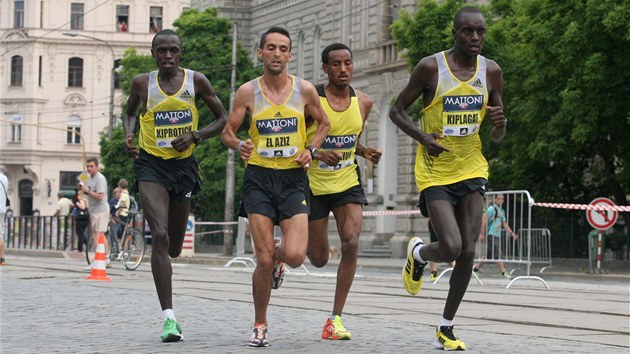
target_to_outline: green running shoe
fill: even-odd
[[[175,342],[183,340],[183,336],[180,324],[176,321],[174,319],[166,318],[163,325],[163,331],[161,335],[161,340],[164,342]]]

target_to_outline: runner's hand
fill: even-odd
[[[334,151],[327,150],[325,151],[319,151],[317,157],[317,159],[325,163],[330,166],[334,166],[338,164],[342,157],[342,154],[338,152]]]
[[[444,137],[440,134],[434,133],[426,134],[428,133],[420,133],[424,136],[421,142],[424,147],[427,151],[428,155],[433,157],[437,157],[443,152],[450,152],[450,150],[437,142],[438,139],[442,139]]]
[[[307,149],[303,149],[298,155],[295,159],[295,162],[306,170],[311,166],[312,161],[311,156],[311,152]]]
[[[240,150],[239,152],[242,159],[242,160],[247,161],[250,159],[254,148],[254,146],[251,140],[252,139],[248,139],[244,141],[242,141],[242,145],[240,145]]]
[[[189,134],[184,134],[179,136],[173,140],[171,141],[171,145],[176,151],[181,152],[186,151],[194,142],[194,138],[192,134],[193,133]]]
[[[138,157],[139,152],[139,148],[138,147],[134,145],[134,141],[135,135],[132,133],[126,134],[124,148],[125,154],[129,157],[134,159]]]
[[[363,157],[371,162],[376,165],[378,164],[381,158],[382,154],[381,150],[379,149],[366,147],[363,153]]]

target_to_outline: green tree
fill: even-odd
[[[584,204],[599,196],[611,197],[618,205],[627,205],[630,192],[630,64],[630,8],[627,3],[611,0],[570,0],[559,2],[551,0],[506,1],[500,0],[493,3],[496,13],[501,19],[489,30],[496,49],[496,59],[503,66],[505,81],[505,109],[510,116],[509,137],[494,156],[491,166],[494,178],[503,181],[505,188],[528,189],[538,200]],[[568,214],[561,211],[546,210],[541,212],[548,216]],[[630,213],[621,213],[626,219],[626,225],[630,225]]]
[[[232,26],[230,20],[218,17],[215,8],[203,10],[191,9],[184,11],[174,23],[174,29],[182,40],[183,53],[180,66],[198,71],[207,76],[227,110],[229,105],[232,45]],[[195,148],[195,155],[199,161],[203,180],[201,191],[192,199],[192,211],[199,220],[223,220],[224,213],[225,185],[225,168],[227,160],[227,150],[218,137],[202,142]],[[124,139],[121,127],[117,127],[112,140],[107,142],[106,136],[101,136],[101,149],[106,168],[104,172],[110,184],[117,182],[118,175],[124,173],[126,179],[133,175],[132,162],[120,154]],[[121,85],[124,93],[128,94],[131,80],[135,75],[157,69],[151,55],[138,55],[134,49],[129,49],[121,61],[123,68],[121,72],[123,78]],[[237,86],[259,75],[261,69],[254,67],[245,49],[239,44],[237,50]],[[199,104],[200,126],[204,126],[215,120],[204,103]],[[239,158],[236,164],[236,189],[235,202],[239,202],[243,167]]]

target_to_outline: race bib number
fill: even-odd
[[[443,111],[442,115],[443,129],[443,135],[448,136],[466,136],[475,134],[478,132],[481,120],[481,113],[484,102],[484,95],[465,95],[461,96],[443,96]]]
[[[285,157],[290,157],[296,155],[298,151],[297,142],[298,120],[296,117],[283,118],[265,119],[256,121],[256,125],[259,135],[257,150],[259,156],[268,158]]]
[[[185,110],[161,111],[156,111],[154,114],[154,121],[156,142],[156,146],[161,148],[170,147],[173,140],[181,135],[188,134],[192,131],[193,123],[193,114],[190,108]]]

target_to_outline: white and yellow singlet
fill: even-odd
[[[304,113],[304,104],[302,100],[300,89],[300,78],[289,74],[289,78],[293,81],[290,96],[280,105],[273,104],[265,95],[262,90],[259,78],[252,80],[251,83],[254,89],[254,103],[250,126],[248,131],[254,147],[251,158],[247,163],[261,167],[275,169],[288,169],[301,168],[294,160],[300,152],[305,149],[306,133]]]
[[[331,107],[325,94],[324,84],[316,86],[322,106],[330,121],[330,129],[319,151],[333,150],[341,153],[342,157],[338,164],[334,166],[330,166],[320,160],[316,160],[313,166],[308,171],[310,187],[313,195],[319,195],[339,193],[359,184],[355,154],[356,146],[363,127],[363,119],[361,115],[358,98],[355,93],[354,89],[350,86],[350,105],[343,111],[336,111]],[[311,143],[317,129],[317,121],[307,128],[307,141]]]
[[[486,78],[486,58],[480,55],[477,56],[476,72],[470,80],[464,82],[456,78],[451,71],[448,65],[445,52],[434,54],[438,65],[438,83],[433,101],[423,110],[422,125],[422,131],[426,133],[437,133],[445,136],[437,142],[450,149],[450,152],[443,152],[437,157],[429,156],[422,144],[418,145],[415,167],[416,184],[420,191],[432,186],[447,185],[474,178],[488,178],[488,164],[481,150],[481,141],[479,135],[479,130],[485,114],[488,97]]]
[[[171,146],[171,142],[176,138],[197,129],[198,121],[198,113],[195,102],[194,71],[184,68],[184,81],[181,88],[174,94],[170,96],[163,92],[159,85],[158,78],[158,71],[150,71],[149,78],[146,112],[140,116],[140,126],[139,147],[152,155],[165,159],[183,159],[191,156],[194,148],[193,144],[184,152],[179,152]]]

